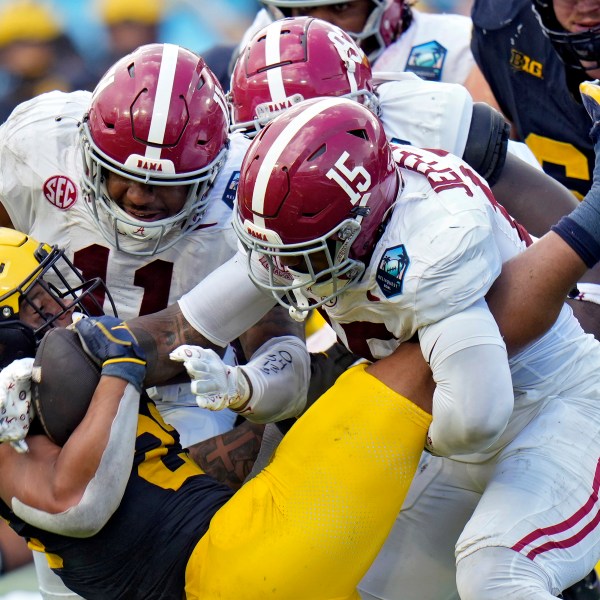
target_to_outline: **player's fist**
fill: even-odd
[[[196,397],[197,403],[200,407],[215,411],[230,408],[234,410],[244,407],[250,396],[250,389],[248,381],[240,367],[233,367],[225,364],[213,350],[201,348],[197,346],[184,345],[179,347],[170,353],[171,360],[182,362],[191,380],[191,391]]]
[[[31,395],[31,376],[34,358],[24,358],[12,362],[0,372],[0,442],[8,441],[18,452],[27,452],[27,445],[24,439],[29,431],[31,421],[34,417],[34,413]]]
[[[90,317],[79,321],[72,327],[78,335],[84,349],[102,368],[102,374],[118,377],[130,382],[141,392],[146,370],[145,355],[136,338],[125,322],[115,317],[104,316],[102,317]]]

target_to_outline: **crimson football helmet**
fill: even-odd
[[[307,100],[289,109],[270,122],[254,139],[243,161],[238,190],[234,228],[247,253],[250,278],[259,286],[271,291],[279,303],[287,307],[294,318],[302,320],[311,308],[321,306],[331,301],[362,275],[378,238],[378,232],[398,194],[400,183],[400,176],[380,121],[365,107],[349,99],[332,97]]]
[[[378,104],[373,89],[371,68],[363,52],[343,30],[327,22],[309,17],[296,17],[276,21],[259,31],[251,40],[237,59],[231,78],[231,90],[228,96],[232,120],[232,130],[241,129],[252,135],[280,112],[305,99],[323,96],[339,96],[350,97],[366,105],[374,112],[378,112]]]
[[[566,65],[579,70],[585,69],[580,62],[586,62],[585,70],[600,69],[600,24],[585,31],[574,33],[567,31],[561,26],[556,17],[553,6],[553,0],[533,0],[533,9],[544,33],[549,39],[561,59]]]
[[[75,311],[87,315],[104,315],[102,306],[95,296],[105,298],[111,313],[117,315],[114,303],[103,282],[100,278],[85,279],[60,249],[36,241],[26,234],[7,228],[0,228],[0,368],[19,358],[34,355],[37,344],[48,330],[62,321],[64,316]],[[29,318],[29,325],[20,319],[26,312]]]
[[[199,55],[173,44],[150,44],[139,48],[119,61],[102,77],[93,94],[90,107],[80,127],[84,166],[83,186],[86,203],[105,238],[118,249],[138,255],[151,255],[168,248],[198,224],[206,209],[207,193],[225,159],[228,146],[228,116],[224,93],[218,81]],[[125,212],[108,196],[105,180],[107,170],[151,186],[188,185],[189,190],[185,204],[176,215],[150,222],[136,219]],[[149,243],[130,245],[122,244],[123,236]]]
[[[406,30],[412,19],[412,13],[407,0],[371,0],[373,7],[361,32],[348,32],[365,51],[371,63],[375,61],[384,49],[398,39],[402,32]],[[260,0],[274,19],[290,16],[292,7],[301,9],[343,3],[338,0]]]

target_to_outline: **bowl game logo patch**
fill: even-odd
[[[408,58],[405,70],[414,73],[423,79],[431,81],[440,81],[441,79],[443,66],[448,50],[436,41],[431,41],[426,43],[415,46],[412,48]]]
[[[404,277],[410,262],[409,258],[404,245],[401,245],[386,249],[378,265],[376,275],[376,281],[384,295],[388,298],[401,294],[403,286]]]

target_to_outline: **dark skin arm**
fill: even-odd
[[[146,381],[147,387],[163,383],[184,372],[183,364],[169,360],[169,353],[180,345],[187,344],[196,345],[212,349],[222,356],[224,350],[208,340],[187,322],[176,303],[159,312],[128,320],[128,324],[145,350],[148,363]],[[276,306],[259,321],[239,338],[246,357],[250,357],[262,344],[273,337],[285,335],[294,335],[304,340],[304,326],[293,321],[282,307]]]
[[[206,473],[235,490],[239,489],[250,472],[260,448],[264,429],[264,425],[244,421],[228,432],[205,440],[188,448],[191,457]]]
[[[569,213],[578,205],[578,201],[568,189],[551,177],[515,156],[509,153],[498,181],[492,188],[495,198],[502,204],[515,220],[522,224],[533,236],[540,237],[548,231],[564,215]]]
[[[579,203],[572,193],[564,186],[549,176],[512,155],[508,154],[501,176],[496,184],[492,189],[497,200],[507,209],[509,213],[533,235],[540,237],[547,233],[552,225],[558,222],[562,216],[570,213]],[[584,331],[600,339],[600,306],[589,302],[574,300],[567,300]],[[600,264],[593,269],[583,272],[578,269],[582,276],[573,283],[573,287],[578,281],[582,281],[600,284]],[[522,288],[517,297],[526,298],[529,292],[524,293]],[[534,281],[528,280],[522,284],[530,288]],[[515,347],[523,346],[522,342],[518,341]],[[558,314],[554,308],[550,314]],[[566,290],[564,298],[572,288]],[[538,281],[534,285],[541,285]],[[534,320],[539,319],[539,314]]]
[[[512,354],[547,331],[555,321],[564,303],[565,297],[587,271],[587,267],[576,253],[555,233],[551,231],[526,250],[503,265],[501,274],[492,287],[486,298],[489,306],[499,326],[506,343],[509,354]]]
[[[187,323],[176,304],[158,313],[127,321],[145,350],[148,361],[148,371],[152,373],[146,380],[147,385],[152,385],[177,375],[187,382],[188,378],[181,364],[168,359],[168,352],[183,344],[193,344],[211,348],[221,354],[223,349],[213,345]],[[264,426],[245,421],[228,432],[203,441],[188,448],[191,456],[206,473],[235,489],[239,488],[250,471],[260,447]],[[304,340],[304,328],[302,324],[293,322],[283,307],[277,306],[239,338],[245,356],[249,357],[264,343],[273,337],[284,335],[295,335]]]

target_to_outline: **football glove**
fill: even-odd
[[[102,374],[121,378],[131,383],[141,392],[146,372],[146,365],[145,354],[134,335],[125,322],[115,317],[104,316],[102,317],[91,317],[78,321],[72,327],[78,335],[85,352],[102,367]]]
[[[0,442],[9,442],[18,452],[23,453],[28,451],[28,446],[24,439],[29,432],[30,424],[34,417],[34,413],[31,395],[31,376],[34,358],[24,358],[12,362],[0,372]]]
[[[251,392],[250,385],[247,378],[239,367],[225,365],[217,353],[212,350],[190,345],[181,345],[169,354],[170,359],[182,363],[191,379],[191,391],[195,395],[198,406],[214,411],[222,410],[228,408],[234,410],[242,408],[250,398]]]

